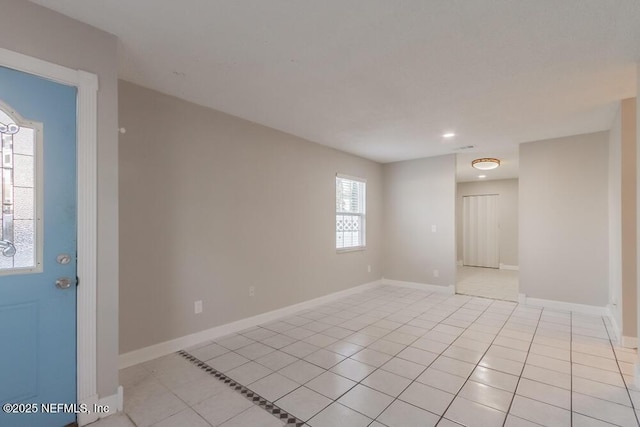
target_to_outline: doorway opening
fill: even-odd
[[[458,173],[456,204],[457,265],[456,293],[510,301],[518,301],[519,289],[518,258],[518,186],[517,169],[515,176],[487,180],[459,173],[461,169],[471,168],[470,163],[458,158]]]

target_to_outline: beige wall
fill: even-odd
[[[511,266],[518,266],[518,179],[498,180],[457,183],[456,213],[457,261],[463,260],[463,196],[495,194],[499,195],[498,201],[499,229],[499,263]]]
[[[385,164],[383,168],[384,172],[384,277],[389,279],[446,286],[454,285],[456,256],[455,247],[455,173],[456,163],[455,154],[422,159]],[[440,277],[434,277],[433,270],[438,270]],[[432,225],[436,225],[436,232],[432,232]]]
[[[620,107],[619,105],[609,133],[609,163],[608,167],[609,177],[608,181],[609,235],[609,301],[611,313],[617,325],[621,328],[623,323],[622,316],[622,218],[621,212],[622,208],[622,159],[622,128]]]
[[[117,132],[117,41],[116,37],[27,1],[21,0],[3,0],[0,16],[0,37],[2,47],[68,67],[96,73],[99,79],[98,114],[98,277],[97,333],[98,359],[97,376],[99,396],[115,394],[118,383],[117,363],[118,347],[118,326],[117,322],[118,302],[118,198],[117,175],[118,171]]]
[[[622,261],[622,297],[621,301],[622,311],[622,335],[628,337],[637,337],[637,311],[636,302],[637,298],[636,253],[637,236],[636,228],[636,104],[635,98],[622,100],[621,105],[621,170],[622,174],[621,187],[622,201],[621,208],[622,222],[622,237],[621,241],[622,245],[621,257]]]
[[[637,297],[636,256],[636,120],[636,98],[629,98],[621,101],[610,131],[609,146],[609,281],[611,311],[623,337],[637,337],[637,310],[636,301]]]
[[[600,306],[607,305],[608,255],[608,131],[520,144],[519,231],[520,291],[529,297]]]
[[[636,65],[637,76],[636,95],[636,165],[640,165],[640,144],[640,65],[640,61]],[[637,205],[640,203],[640,173],[636,173],[636,225],[637,229],[640,228],[640,206]],[[636,244],[636,266],[640,265],[640,239],[637,239]],[[636,313],[640,313],[640,292],[636,292]],[[640,288],[640,274],[636,274],[636,289]],[[636,363],[636,369],[637,371],[640,364],[640,351]],[[640,323],[640,316],[640,315],[637,315],[637,322]],[[638,324],[637,327],[637,331],[640,331],[640,324]]]
[[[120,124],[128,130],[120,139],[120,284],[120,352],[126,352],[379,279],[381,275],[382,169],[379,164],[325,147],[281,132],[121,81],[119,102]],[[367,179],[367,250],[337,254],[335,248],[335,173],[342,173]],[[204,313],[194,315],[195,300],[203,300]],[[256,286],[256,297],[249,298],[249,286]]]

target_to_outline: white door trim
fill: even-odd
[[[96,342],[97,248],[97,101],[98,79],[95,74],[80,70],[75,70],[5,49],[0,48],[0,65],[77,88],[77,177],[78,241],[77,245],[78,255],[77,273],[80,283],[77,289],[77,395],[78,403],[92,404],[98,401],[96,373],[97,364]],[[77,422],[81,425],[97,420],[96,413],[86,417],[80,416]]]

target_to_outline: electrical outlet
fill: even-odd
[[[372,269],[371,265],[368,265],[367,269],[368,273],[371,273]]]
[[[433,276],[435,277],[439,277],[439,271],[437,270],[433,270]]]
[[[255,286],[251,286],[250,288],[249,286],[249,295],[250,297],[254,297],[255,295]]]
[[[437,233],[437,226],[435,225],[431,225],[431,231],[435,233],[436,231]]]
[[[203,304],[201,300],[197,300],[194,304],[194,310],[195,314],[199,314],[202,313],[203,309]]]

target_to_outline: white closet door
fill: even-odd
[[[463,197],[463,261],[464,265],[471,266],[499,268],[499,247],[498,202],[498,195],[483,195],[479,196],[467,196]]]

